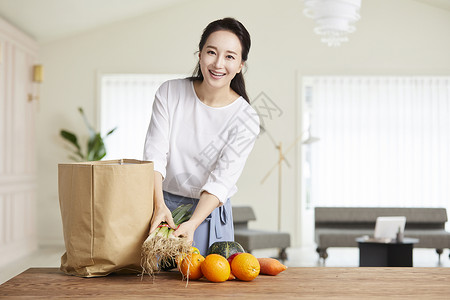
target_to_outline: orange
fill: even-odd
[[[260,271],[260,265],[256,257],[249,253],[243,253],[236,256],[231,263],[231,267],[232,271],[236,278],[245,281],[250,281],[254,279],[259,275]]]
[[[205,259],[202,255],[195,253],[186,256],[181,263],[180,267],[180,271],[183,275],[183,276],[188,278],[190,280],[197,280],[203,277],[203,272],[202,274],[201,266],[203,262]]]
[[[200,254],[198,248],[191,246],[189,252],[187,253],[183,253],[183,254],[177,256],[176,259],[176,263],[179,270],[181,263],[185,257],[186,257],[188,253],[193,253]]]
[[[209,254],[205,259],[201,266],[202,271],[204,276],[210,281],[215,282],[222,282],[227,281],[230,276],[230,266],[226,258],[218,254]]]

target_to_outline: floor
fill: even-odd
[[[332,248],[328,249],[329,256],[324,264],[323,260],[319,260],[314,247],[305,247],[303,248],[291,248],[287,250],[288,256],[288,260],[284,263],[289,267],[315,267],[319,266],[332,267],[357,267],[359,263],[359,252],[358,248]],[[64,247],[60,246],[47,246],[41,248],[34,253],[17,261],[12,262],[5,266],[0,267],[0,285],[11,278],[31,267],[59,267],[60,263],[60,258],[64,251]],[[445,249],[439,262],[438,257],[434,249],[414,249],[413,256],[414,267],[450,267],[449,249]],[[253,254],[257,257],[272,257],[278,253],[275,249],[253,251]]]

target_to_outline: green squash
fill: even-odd
[[[208,250],[207,255],[212,254],[218,254],[223,256],[228,259],[228,257],[238,252],[245,252],[244,248],[238,243],[233,241],[222,241],[220,242],[216,242],[211,245]]]

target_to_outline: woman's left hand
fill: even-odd
[[[173,234],[174,236],[179,237],[186,237],[189,244],[192,244],[194,236],[194,233],[197,227],[195,225],[192,221],[187,221],[183,223],[173,232]]]

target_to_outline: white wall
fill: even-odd
[[[67,161],[68,152],[58,134],[61,128],[72,129],[81,134],[85,131],[76,108],[82,106],[91,120],[96,120],[96,71],[164,73],[191,73],[196,61],[194,54],[203,28],[212,20],[228,16],[235,17],[244,23],[252,36],[252,47],[250,52],[246,77],[250,97],[256,97],[261,91],[269,96],[283,111],[282,116],[267,120],[267,127],[274,137],[286,146],[290,144],[300,132],[298,128],[298,76],[319,74],[434,75],[450,75],[450,39],[447,34],[450,27],[450,12],[409,0],[364,0],[361,12],[362,18],[356,25],[358,31],[350,36],[350,42],[338,48],[327,48],[313,32],[313,21],[302,16],[302,1],[294,0],[274,1],[268,0],[224,0],[217,1],[195,0],[151,14],[115,24],[77,36],[41,45],[41,59],[46,71],[38,120],[39,236],[41,243],[63,243],[57,191],[57,163]],[[277,225],[277,173],[272,174],[264,185],[259,184],[262,178],[276,160],[278,155],[269,138],[261,134],[238,185],[240,191],[232,200],[233,204],[247,204],[254,207],[258,220],[251,226],[266,229],[275,229]],[[299,223],[298,148],[286,155],[292,168],[284,167],[283,179],[283,211],[282,230],[291,232],[294,244],[298,244],[300,232]]]

